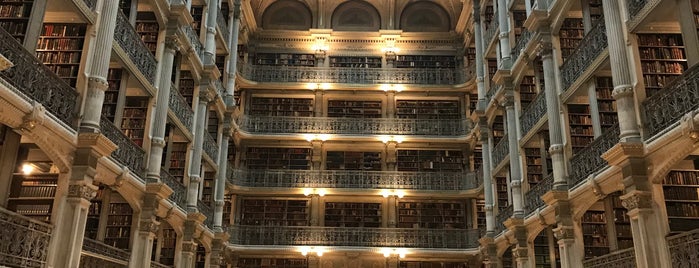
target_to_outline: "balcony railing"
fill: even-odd
[[[197,200],[197,208],[199,212],[200,213],[207,217],[204,221],[204,224],[210,228],[213,228],[213,217],[214,213],[212,207],[200,200]]]
[[[497,167],[509,154],[509,145],[508,136],[506,133],[494,147],[492,152],[493,166],[493,167]]]
[[[234,185],[248,187],[306,188],[346,188],[369,189],[396,189],[454,191],[475,189],[479,187],[481,179],[474,173],[452,172],[417,172],[383,171],[305,170],[233,170],[229,178],[229,182]]]
[[[581,150],[571,157],[571,171],[569,176],[568,187],[573,188],[590,175],[596,173],[609,164],[601,156],[615,145],[618,144],[620,132],[618,124],[605,131],[602,135],[598,137],[586,147]]]
[[[169,107],[173,112],[178,119],[187,129],[187,130],[192,131],[193,111],[191,107],[186,100],[180,93],[178,89],[171,85],[169,100]]]
[[[639,13],[646,5],[649,1],[647,0],[627,0],[626,2],[630,20],[632,22]]]
[[[528,215],[545,205],[544,201],[542,199],[543,195],[551,190],[553,186],[553,174],[549,174],[548,176],[539,182],[528,191],[524,196],[525,214]]]
[[[114,35],[114,40],[128,56],[131,61],[152,86],[154,84],[155,75],[157,66],[157,62],[155,58],[136,31],[125,16],[120,12],[118,12]]]
[[[3,230],[0,234],[0,266],[21,267],[44,267],[46,264],[49,243],[52,231],[52,226],[48,224],[32,219],[0,207],[0,224]]]
[[[218,157],[218,152],[219,150],[218,145],[215,140],[211,135],[210,133],[206,132],[204,133],[203,150],[212,160],[216,161]]]
[[[186,205],[187,190],[185,186],[168,172],[161,168],[160,177],[161,175],[161,181],[173,190],[173,193],[167,198],[178,206],[184,211],[186,211],[187,203]]]
[[[221,81],[221,80],[216,79],[218,80],[214,80],[214,84],[216,88],[216,90],[219,95],[219,96],[224,97],[226,92],[226,90],[223,85]],[[223,75],[222,73],[221,75]]]
[[[229,41],[229,36],[230,36],[226,20],[222,13],[221,9],[217,9],[218,11],[217,20],[217,24],[223,38],[227,46]]]
[[[512,50],[512,62],[515,63],[521,53],[526,47],[527,45],[531,40],[534,34],[526,29],[523,29],[517,42],[515,46]]]
[[[92,10],[94,11],[95,9],[97,0],[83,0],[86,5]]]
[[[645,123],[648,133],[648,138],[656,135],[668,127],[678,122],[682,116],[691,111],[699,109],[699,79],[699,64],[686,71],[684,75],[676,79],[662,90],[649,98],[643,104],[643,109],[645,113]]]
[[[467,134],[471,126],[470,122],[465,119],[438,120],[418,119],[372,118],[363,119],[351,118],[309,117],[284,117],[262,116],[244,116],[239,119],[238,124],[242,130],[250,133],[267,134],[305,134],[309,133],[318,134],[363,135],[371,134],[380,135],[414,135],[437,136],[463,136]]]
[[[695,229],[695,230],[677,235],[673,236],[667,238],[667,241],[671,257],[672,267],[676,268],[680,268],[693,267],[691,268],[699,267],[699,229]]]
[[[130,253],[121,249],[107,245],[101,242],[87,238],[84,238],[83,242],[82,253],[80,264],[80,267],[128,267],[130,257]]]
[[[562,87],[564,92],[568,90],[571,86],[599,56],[608,46],[605,24],[603,19],[596,24],[590,32],[586,34],[577,47],[567,60],[563,64],[560,69]]]
[[[229,243],[237,245],[251,245],[262,246],[266,245],[301,246],[339,246],[362,247],[391,247],[414,248],[471,249],[477,249],[479,234],[477,229],[468,230],[458,229],[416,229],[394,228],[363,228],[341,227],[279,226],[234,226],[229,229],[231,236]]]
[[[138,175],[138,177],[142,182],[144,169],[143,164],[144,163],[145,151],[131,140],[109,120],[103,117],[100,122],[100,126],[102,133],[109,139],[117,145],[117,148],[111,155],[116,161],[128,167],[133,172]]]
[[[238,65],[240,75],[246,79],[258,82],[291,82],[314,83],[338,83],[361,84],[416,84],[439,85],[452,85],[464,83],[470,79],[462,68],[358,68],[336,67],[313,67],[291,66],[276,66],[254,65],[239,63]]]
[[[626,249],[613,252],[612,253],[590,259],[583,262],[583,267],[588,268],[635,268],[636,266],[635,255],[634,248],[630,248]],[[688,265],[683,267],[689,267]]]
[[[495,10],[496,14],[493,15],[490,23],[484,33],[484,39],[486,46],[492,42],[494,37],[495,37],[495,33],[499,31],[499,22],[497,12],[497,10]]]
[[[195,53],[199,58],[202,63],[203,63],[203,46],[197,34],[190,25],[181,28],[183,31],[193,49],[194,49]]]
[[[80,98],[78,92],[60,78],[53,72],[42,64],[33,54],[23,48],[21,44],[4,29],[0,27],[0,53],[6,58],[14,64],[14,66],[4,71],[0,71],[0,77],[19,91],[28,102],[36,101],[44,106],[53,115],[68,126],[75,128],[73,122],[78,108],[76,100]]]
[[[543,117],[547,113],[546,106],[546,101],[545,92],[541,91],[534,99],[526,108],[520,117],[521,126],[522,130],[522,134],[525,135],[531,131],[534,127]]]
[[[497,232],[502,232],[506,230],[507,230],[507,228],[504,224],[505,221],[512,217],[513,213],[513,207],[514,206],[510,205],[499,211],[497,215],[495,220],[498,227]]]

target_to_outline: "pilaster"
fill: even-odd
[[[223,263],[224,265],[224,255],[226,247],[225,244],[227,240],[228,242],[229,237],[228,233],[222,232],[218,232],[220,233],[216,233],[214,238],[212,241],[212,245],[209,262],[209,268],[220,268]]]
[[[490,155],[491,151],[490,140],[490,129],[486,126],[488,126],[486,117],[483,116],[479,118],[480,134],[480,140],[482,144],[482,168],[484,191],[485,203],[484,208],[486,216],[486,236],[491,237],[495,235],[495,217],[493,209],[494,209],[494,202],[493,181],[491,175],[491,168]]]
[[[480,249],[481,255],[483,259],[483,264],[485,268],[497,268],[501,267],[501,259],[498,255],[496,246],[493,237],[485,237],[480,239],[480,245],[481,243]]]

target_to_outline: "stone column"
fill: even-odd
[[[208,83],[203,83],[200,90],[198,108],[197,112],[195,113],[196,119],[196,126],[193,133],[194,137],[192,158],[190,163],[189,174],[190,181],[188,189],[187,200],[187,209],[189,213],[196,212],[198,211],[197,204],[199,189],[199,185],[202,179],[201,176],[201,165],[202,160],[204,136],[206,132],[206,127],[205,123],[208,112],[208,104],[213,100],[214,93],[209,90]]]
[[[182,246],[180,262],[176,267],[183,268],[195,268],[195,260],[197,248],[198,244],[194,240],[195,235],[198,224],[199,226],[203,220],[203,216],[199,217],[201,214],[196,213],[194,214],[189,214],[187,219],[184,224],[184,231],[182,239]]]
[[[578,243],[583,239],[581,232],[576,232],[575,224],[571,214],[572,208],[568,199],[568,194],[567,190],[559,190],[553,189],[542,196],[542,198],[546,204],[555,208],[556,223],[556,227],[553,229],[554,235],[558,240],[558,245],[560,253],[561,266],[568,268],[582,268],[582,262],[583,258],[582,253],[582,243]]]
[[[110,155],[116,148],[115,144],[101,134],[93,133],[79,133],[78,138],[78,144],[68,183],[67,192],[59,193],[56,197],[57,201],[62,203],[57,211],[52,212],[57,220],[50,242],[47,260],[49,266],[58,267],[77,268],[80,260],[87,216],[90,205],[90,201],[96,194],[97,187],[92,184],[96,175],[97,161],[101,158]]]
[[[226,87],[226,95],[224,99],[227,106],[236,106],[234,97],[235,87],[235,80],[237,72],[238,54],[238,42],[239,36],[241,7],[240,0],[235,0],[234,7],[230,13],[229,32],[230,39],[228,44],[230,53],[228,67],[229,65],[228,76]]]
[[[215,65],[216,49],[216,33],[218,10],[220,9],[219,0],[208,0],[207,16],[206,27],[206,38],[204,46],[204,57],[203,61],[204,65]]]
[[[215,184],[214,208],[213,231],[217,233],[224,232],[223,228],[223,209],[225,204],[224,198],[227,178],[228,164],[229,164],[228,157],[228,153],[229,142],[232,134],[231,123],[231,114],[227,112],[224,121],[224,129],[219,150],[220,154],[218,162],[218,171]],[[212,249],[212,256],[214,253]]]
[[[322,159],[323,149],[323,142],[318,140],[313,140],[315,141],[311,141],[312,149],[311,155],[311,159],[312,169],[315,170],[323,170],[323,163]]]
[[[612,95],[616,101],[617,111],[620,130],[620,139],[623,141],[640,141],[640,136],[639,123],[636,117],[636,109],[634,99],[634,93],[633,82],[631,78],[625,38],[625,31],[622,20],[618,1],[614,0],[603,0],[603,7],[606,32],[608,39],[608,44],[614,89]]]
[[[500,256],[498,256],[497,252],[497,248],[492,237],[488,237],[480,239],[481,245],[480,251],[483,258],[483,262],[484,268],[501,268],[501,260]]]
[[[514,230],[514,234],[515,242],[514,246],[512,250],[514,260],[517,268],[528,268],[533,267],[534,263],[530,258],[529,249],[528,237],[528,233],[523,219],[511,219],[509,228]]]
[[[390,195],[392,196],[387,197],[387,199],[388,225],[386,225],[390,228],[395,228],[397,224],[397,197],[394,195]]]
[[[309,209],[310,211],[310,225],[313,226],[319,226],[320,224],[319,211],[320,213],[320,198],[317,194],[313,194],[309,197],[311,197]]]
[[[224,255],[226,247],[225,242],[229,239],[228,234],[224,232],[216,233],[214,238],[212,241],[212,246],[211,250],[208,263],[207,263],[209,268],[221,268],[224,259]]]
[[[502,64],[502,69],[508,70],[512,67],[511,50],[509,37],[510,33],[510,21],[508,0],[498,0],[497,6],[497,10],[498,14],[497,18],[499,21],[499,33],[500,56]]]
[[[85,105],[83,111],[82,121],[80,123],[80,132],[99,132],[101,115],[105,92],[108,87],[107,77],[112,48],[113,39],[116,23],[117,12],[119,12],[119,1],[103,1],[100,12],[98,27],[95,39],[92,56],[87,88],[85,96]]]
[[[393,141],[390,141],[385,144],[385,155],[386,171],[396,171],[397,157],[397,142]]]
[[[488,100],[485,99],[486,95],[484,79],[485,68],[483,54],[484,56],[484,48],[480,14],[480,0],[474,0],[473,3],[474,8],[473,15],[475,45],[476,55],[475,59],[476,69],[476,79],[477,85],[478,101],[476,110],[481,112],[485,111]]]
[[[157,219],[157,211],[160,200],[167,198],[173,191],[163,184],[156,184],[148,183],[146,186],[146,193],[143,197],[141,210],[139,214],[138,229],[132,243],[130,266],[135,267],[150,267],[151,263],[151,258],[153,243],[154,239],[159,228],[160,223]]]
[[[493,181],[491,175],[491,171],[490,154],[491,150],[490,141],[490,130],[487,126],[487,120],[484,116],[479,118],[480,132],[480,140],[482,143],[482,167],[485,203],[484,208],[486,216],[486,236],[491,237],[495,235],[495,227],[494,202]]]
[[[507,90],[503,99],[502,104],[506,108],[509,152],[510,172],[510,186],[512,194],[513,217],[524,218],[523,197],[521,189],[522,175],[519,154],[519,147],[517,131],[518,119],[515,113],[515,107],[514,92],[510,90]],[[506,87],[511,86],[511,82],[505,82],[509,84],[504,86]]]
[[[542,34],[542,39],[539,44],[537,50],[542,59],[543,67],[545,92],[549,131],[550,145],[549,151],[552,161],[554,183],[552,188],[564,190],[568,188],[567,181],[565,177],[566,164],[563,153],[564,146],[562,139],[562,131],[561,127],[558,92],[556,85],[555,74],[555,65],[552,50],[551,36],[548,29],[539,29]]]

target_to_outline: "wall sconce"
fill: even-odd
[[[380,87],[380,89],[386,92],[392,91],[399,92],[403,91],[405,88],[405,86],[400,84],[381,84]]]
[[[405,249],[396,249],[386,248],[382,248],[381,251],[384,257],[388,258],[389,257],[392,255],[398,255],[400,259],[401,258],[405,258],[407,254],[407,250]]]
[[[307,256],[310,253],[314,253],[319,257],[323,256],[323,255],[326,251],[326,249],[320,247],[316,247],[310,246],[312,247],[307,247],[303,246],[305,247],[300,247],[300,251],[303,256]]]
[[[398,136],[394,135],[389,136],[383,135],[385,136],[379,136],[379,138],[382,142],[386,144],[386,143],[393,142],[397,143],[401,143],[406,139],[402,136]]]
[[[392,195],[397,197],[398,198],[403,198],[405,195],[405,191],[401,190],[393,190],[385,189],[380,191],[381,195],[385,198],[387,198]]]
[[[321,189],[311,188],[304,188],[303,191],[304,196],[316,195],[321,196],[321,197],[326,195],[327,194],[327,190],[320,188]]]
[[[34,172],[35,168],[34,165],[30,164],[23,164],[21,170],[22,168],[22,173],[25,175],[29,175]]]
[[[308,85],[307,83],[307,88],[311,90],[325,90],[330,89],[330,84],[328,83],[309,83]]]
[[[332,135],[328,134],[303,134],[303,138],[309,142],[318,141],[326,141],[330,139]]]

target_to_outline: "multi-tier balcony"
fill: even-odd
[[[581,83],[582,78],[589,76],[590,72],[594,71],[596,67],[600,65],[606,55],[602,52],[605,52],[608,46],[606,31],[604,20],[600,20],[583,38],[576,49],[564,63],[560,66],[561,82],[563,91],[569,91],[577,83]]]

